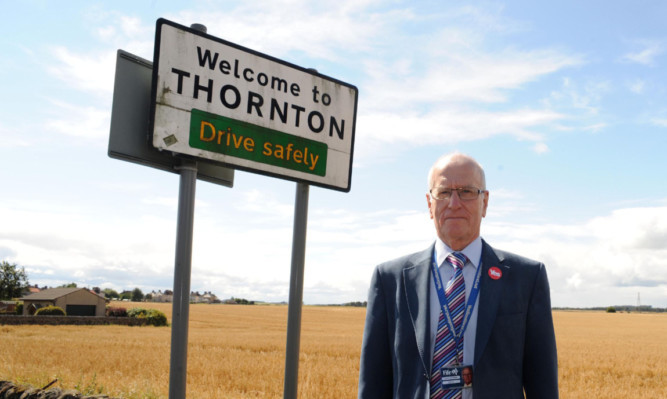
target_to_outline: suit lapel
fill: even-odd
[[[433,252],[434,244],[429,249],[418,254],[413,264],[406,266],[403,270],[403,279],[405,298],[415,334],[416,343],[418,348],[422,364],[426,375],[430,375],[430,369],[432,348],[430,342],[430,299],[429,295],[430,289],[430,262]]]
[[[483,240],[482,257],[482,264],[479,300],[478,305],[478,311],[477,328],[475,342],[475,347],[474,364],[477,364],[479,359],[485,348],[491,333],[496,317],[504,283],[504,279],[494,280],[489,277],[489,269],[492,267],[505,268],[501,264],[503,259],[497,256],[496,252]]]

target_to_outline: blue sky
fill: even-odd
[[[426,172],[439,155],[456,150],[475,156],[485,168],[490,198],[488,214],[482,225],[482,236],[492,245],[546,262],[554,305],[579,307],[637,303],[667,307],[667,186],[665,182],[667,135],[667,30],[664,26],[667,4],[657,1],[634,3],[619,1],[560,2],[322,1],[166,2],[23,1],[4,4],[1,30],[0,86],[3,100],[0,109],[0,259],[26,267],[31,283],[53,286],[73,281],[82,286],[151,290],[172,289],[179,176],[107,157],[116,52],[119,48],[152,61],[156,19],[162,17],[184,25],[203,23],[213,35],[358,86],[359,96],[351,192],[343,193],[312,186],[310,193],[304,301],[313,304],[364,300],[373,267],[383,261],[428,247],[436,235],[426,209]],[[197,183],[192,282],[192,289],[257,300],[280,301],[288,299],[295,182],[237,171],[233,189],[202,182]]]

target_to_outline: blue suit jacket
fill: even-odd
[[[495,250],[483,241],[482,264],[476,337],[475,343],[473,393],[474,399],[500,398],[505,399],[524,398],[531,399],[547,399],[558,398],[556,345],[551,311],[549,287],[545,268],[543,264],[503,251]],[[360,366],[359,398],[429,398],[432,350],[430,340],[430,308],[429,293],[431,281],[430,264],[434,248],[433,244],[429,249],[379,265],[375,270],[370,287]],[[502,271],[502,277],[496,280],[489,276],[488,269],[495,266]]]

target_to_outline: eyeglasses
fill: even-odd
[[[478,188],[472,187],[450,188],[436,187],[431,189],[429,193],[432,199],[437,200],[450,200],[454,192],[456,191],[460,200],[466,201],[470,200],[474,200],[478,198],[480,194],[486,191]]]

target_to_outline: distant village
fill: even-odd
[[[173,290],[163,290],[153,291],[144,294],[142,290],[138,288],[131,290],[124,290],[120,292],[110,288],[102,289],[98,287],[94,287],[89,290],[109,300],[140,302],[154,302],[171,303],[173,300]],[[197,304],[235,304],[252,305],[256,302],[245,299],[232,297],[227,299],[219,299],[213,292],[207,291],[201,293],[193,290],[190,294],[190,303]],[[53,287],[44,286],[40,287],[36,284],[27,287],[23,295],[28,295],[41,292]],[[79,288],[74,282],[57,287],[55,288]]]
[[[120,292],[110,288],[100,289],[99,287],[87,288],[92,292],[104,297],[108,301],[114,300],[119,301],[144,302],[154,302],[169,303],[173,302],[173,290],[162,290],[154,291],[144,294],[141,289],[137,288],[131,290],[124,290]],[[264,304],[268,302],[259,302],[242,298],[231,297],[224,299],[218,298],[212,291],[205,291],[202,293],[193,290],[190,294],[190,304],[223,304],[254,305],[258,303]],[[79,288],[74,282],[56,287],[38,287],[38,285],[30,285],[24,291],[23,296],[41,292],[53,288]],[[323,305],[325,306],[367,307],[367,301],[353,301],[351,302]],[[288,303],[284,301],[272,304],[281,304],[285,305]]]

